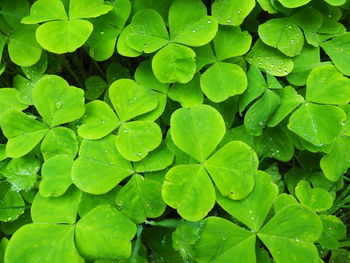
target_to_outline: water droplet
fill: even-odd
[[[102,31],[99,33],[102,35],[105,33]]]
[[[144,47],[147,47],[149,45],[146,43],[144,43]]]
[[[197,32],[195,31],[197,30],[192,30],[193,33]]]
[[[56,109],[60,109],[62,102],[61,101],[57,101],[55,105]]]
[[[142,152],[138,152],[137,154],[138,156],[142,156]]]
[[[227,25],[228,23],[230,25],[232,21],[230,20],[232,19],[228,19],[227,21]]]
[[[260,120],[259,125],[263,126],[265,124],[263,123],[265,122],[261,121]]]
[[[254,212],[251,210],[249,210],[249,213],[252,214]]]
[[[123,129],[124,134],[125,133],[128,133],[128,130],[127,129]]]
[[[237,10],[237,14],[241,14],[241,10]]]
[[[105,120],[101,120],[101,123],[105,123]]]
[[[337,49],[338,52],[343,52],[345,50],[342,48]]]
[[[295,240],[296,242],[300,242],[300,241],[297,237]]]
[[[210,21],[209,19],[207,23],[212,23],[211,19]]]

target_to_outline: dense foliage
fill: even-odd
[[[219,0],[0,0],[0,128],[0,262],[11,263],[145,263],[209,262],[224,263],[335,263],[350,262],[350,255],[346,249],[350,244],[346,233],[350,218],[350,178],[346,175],[350,164],[350,72],[350,34],[346,29],[350,24],[350,0]]]

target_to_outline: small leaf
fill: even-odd
[[[75,185],[83,191],[92,194],[104,194],[112,189],[125,178],[133,173],[131,164],[119,154],[115,146],[116,135],[108,135],[102,139],[93,141],[85,140],[82,141],[79,152],[79,158],[75,160],[72,170],[72,180]]]
[[[136,162],[141,160],[145,158],[149,153],[160,145],[162,138],[162,133],[160,127],[156,123],[147,121],[134,121],[125,123],[120,126],[116,140],[116,146],[120,154],[127,160]]]
[[[36,194],[31,207],[31,216],[34,223],[61,223],[74,224],[76,221],[77,213],[81,195],[81,191],[73,186],[63,195],[58,197],[43,197],[40,193]]]
[[[45,49],[49,51],[54,53],[61,54],[69,52],[73,52],[80,47],[86,42],[90,35],[93,29],[93,25],[89,22],[85,20],[74,20],[70,21],[53,21],[45,23],[39,26],[36,32],[36,38],[39,44]]]
[[[344,111],[337,107],[328,105],[320,105],[309,103],[305,103],[296,111],[292,115],[289,120],[288,128],[302,138],[316,146],[322,146],[334,142],[337,136],[339,136],[342,130],[342,123],[346,118]]]
[[[212,13],[214,17],[218,19],[219,24],[227,25],[238,26],[243,23],[244,19],[248,16],[255,6],[255,0],[246,0],[243,4],[237,0],[215,0],[212,6]]]
[[[60,154],[62,155],[57,155],[47,160],[43,165],[41,169],[42,180],[40,184],[39,191],[42,196],[47,197],[57,197],[63,195],[67,190],[72,183],[71,176],[71,170],[74,162],[72,157],[68,155]]]
[[[46,135],[41,144],[40,150],[45,160],[47,160],[54,156],[62,154],[69,155],[73,160],[76,155],[78,151],[78,142],[75,133],[71,130],[65,127],[57,127],[50,130]]]
[[[242,68],[234,64],[221,62],[217,62],[210,67],[205,71],[201,77],[201,88],[206,96],[212,101],[217,103],[224,101],[230,97],[243,93],[247,86],[247,78],[245,73]]]
[[[321,245],[327,249],[335,250],[339,248],[342,244],[338,241],[346,238],[346,227],[342,220],[332,215],[321,215],[322,225],[323,223],[323,231],[321,236],[318,241]]]
[[[218,263],[233,262],[241,262],[242,258],[247,263],[256,263],[255,250],[255,245],[256,239],[255,234],[225,219],[218,217],[209,217],[204,221],[205,223],[203,229],[200,234],[200,238],[195,247],[195,254],[197,262],[209,262],[213,260]]]
[[[69,11],[69,19],[72,20],[82,18],[93,18],[108,13],[111,9],[112,11],[113,7],[109,5],[104,5],[104,1],[102,0],[70,0]]]
[[[18,98],[19,94],[18,90],[17,90],[13,88],[1,88],[0,91],[0,116],[4,113],[9,109],[15,109],[19,111],[21,111],[27,108],[28,106],[22,103]]]
[[[16,263],[20,262],[27,263],[33,263],[33,260],[38,260],[42,263],[83,263],[84,259],[80,256],[76,250],[74,242],[74,226],[70,225],[57,224],[27,224],[19,229],[12,237],[8,245],[5,256],[6,263]]]
[[[195,106],[189,109],[185,108],[179,109],[174,112],[171,117],[171,135],[174,141],[175,145],[198,161],[201,162],[205,161],[209,155],[213,152],[225,134],[225,126],[223,118],[217,110],[210,106],[206,105],[198,105],[200,106]]]
[[[205,217],[214,206],[215,202],[215,191],[209,176],[203,167],[197,164],[190,165],[179,165],[171,168],[166,175],[162,190],[162,195],[164,202],[177,210],[181,217],[189,221],[197,221]]]
[[[144,9],[137,12],[133,17],[129,28],[127,34],[127,44],[133,49],[139,52],[152,53],[156,51],[167,44],[169,36],[163,20],[161,16],[153,9]]]
[[[24,209],[25,203],[20,193],[17,192],[9,189],[6,189],[6,191],[3,195],[1,192],[0,214],[0,220],[4,222],[7,222],[15,220],[22,214],[24,213]]]
[[[148,112],[156,108],[158,104],[157,98],[153,92],[141,86],[133,80],[129,79],[120,79],[113,82],[109,89],[109,96],[114,107],[121,121],[124,122],[129,120],[135,117]]]
[[[90,102],[85,105],[85,114],[81,120],[82,124],[79,128],[78,131],[79,136],[86,139],[99,139],[107,135],[119,126],[120,122],[118,118],[113,111],[106,102],[95,100]]]
[[[130,218],[135,222],[139,224],[143,222],[148,218],[154,218],[158,217],[164,213],[166,206],[162,199],[161,194],[162,185],[159,182],[147,179],[140,175],[135,174],[128,182],[118,193],[116,199],[116,203],[120,212],[121,212]]]
[[[99,205],[81,218],[76,225],[75,236],[76,245],[79,253],[88,259],[107,259],[111,260],[130,257],[131,251],[131,242],[136,232],[136,226],[132,221],[122,214],[115,208],[110,205]],[[105,244],[102,246],[96,246],[96,244]]]
[[[46,75],[37,82],[33,90],[33,101],[35,107],[48,125],[52,127],[79,119],[84,113],[84,93],[82,89],[76,88],[71,86],[61,77],[54,75]]]
[[[310,184],[306,181],[304,180],[300,180],[295,190],[295,192],[296,196],[301,203],[309,207],[313,210],[318,211],[318,212],[328,210],[333,204],[333,199],[329,192],[326,189],[322,188],[314,187],[316,188],[311,188]]]
[[[259,39],[252,48],[248,54],[246,58],[249,63],[255,65],[255,66],[264,69],[268,73],[274,76],[283,76],[287,75],[292,72],[294,65],[292,60],[288,57],[279,52],[279,51],[264,44]]]
[[[8,157],[17,158],[25,155],[33,149],[42,139],[48,131],[48,127],[44,124],[38,121],[37,121],[23,113],[14,109],[9,109],[2,115],[1,122],[1,126],[3,133],[8,140],[6,147],[6,153]]]
[[[169,44],[156,53],[152,60],[152,67],[154,74],[160,82],[165,83],[175,83],[173,82],[185,83],[189,82],[193,77],[195,73],[196,69],[195,58],[195,52],[191,49],[187,47],[177,44]]]
[[[322,66],[316,67],[311,71],[307,80],[306,95],[306,100],[313,102],[325,104],[346,104],[350,102],[350,79],[345,77],[332,65],[324,65]]]
[[[258,167],[258,159],[254,151],[249,146],[242,142],[238,141],[232,141],[224,146],[211,156],[208,160],[204,162],[204,167],[206,168],[218,189],[223,196],[236,200],[244,199],[248,194],[250,194],[254,187],[254,177]]]

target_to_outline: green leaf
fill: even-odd
[[[160,146],[156,149],[152,151],[142,160],[133,164],[135,171],[140,173],[145,172],[151,172],[163,170],[172,164],[174,160],[174,154],[170,151],[169,151],[165,142],[163,141]]]
[[[40,193],[36,194],[31,207],[31,216],[34,223],[60,223],[75,224],[76,220],[78,208],[81,196],[81,191],[75,187],[71,187],[65,194],[59,197],[43,197]]]
[[[32,93],[34,105],[44,120],[50,127],[54,127],[58,125],[76,120],[83,116],[84,112],[84,94],[83,90],[69,85],[63,78],[55,75],[46,75],[37,82]]]
[[[4,113],[9,109],[15,109],[19,111],[21,111],[27,108],[28,106],[24,104],[18,99],[19,93],[17,89],[11,88],[1,88],[0,91],[0,118],[3,113]]]
[[[201,77],[201,88],[206,96],[212,101],[217,103],[224,101],[230,97],[243,93],[247,86],[247,78],[245,73],[241,67],[235,64],[221,62],[217,62],[214,64],[205,71]],[[220,87],[220,89],[217,88]]]
[[[17,219],[20,215],[24,213],[24,209],[25,203],[21,196],[18,192],[8,189],[7,189],[5,193],[1,193],[1,200],[2,200],[0,204],[0,220],[4,222],[8,222]]]
[[[246,0],[243,4],[237,0],[215,0],[212,6],[212,13],[214,17],[218,20],[219,24],[227,25],[238,26],[243,23],[244,19],[248,16],[255,6],[255,0]]]
[[[168,33],[163,20],[159,13],[152,9],[144,9],[139,11],[133,16],[129,29],[127,33],[127,44],[133,49],[139,52],[152,53],[156,51],[167,44],[169,38]]]
[[[79,136],[86,139],[99,139],[109,134],[119,126],[120,122],[118,118],[108,104],[102,101],[96,100],[90,102],[85,105],[85,114],[81,120],[82,124],[79,128],[78,131]]]
[[[90,35],[93,29],[93,25],[89,22],[84,20],[74,20],[70,21],[53,21],[45,23],[39,26],[36,32],[36,38],[38,42],[42,47],[50,52],[61,54],[69,52],[74,52],[86,42]]]
[[[153,91],[148,90],[148,89],[141,86],[133,80],[129,79],[120,79],[114,82],[113,82],[109,89],[109,96],[113,105],[113,106],[122,122],[128,121],[135,117],[148,112],[156,108],[158,104],[158,100]]]
[[[248,68],[247,75],[247,79],[248,83],[247,88],[241,96],[239,96],[238,104],[240,113],[241,115],[243,111],[248,105],[262,94],[264,93],[267,88],[267,84],[264,77],[261,72],[256,66],[252,65]]]
[[[320,105],[309,103],[305,103],[296,111],[292,115],[289,120],[288,127],[289,129],[305,140],[317,146],[321,146],[332,143],[340,134],[342,130],[342,123],[346,118],[344,111],[337,107],[328,105]]]
[[[258,167],[258,159],[254,151],[246,144],[240,141],[232,141],[224,146],[211,156],[208,160],[204,162],[204,167],[206,168],[215,184],[223,196],[236,200],[244,199],[248,194],[250,194],[254,187],[254,177]]]
[[[322,224],[320,219],[317,215],[307,208],[298,204],[294,205],[290,205],[278,211],[270,221],[259,231],[258,236],[268,248],[274,259],[278,262],[292,263],[293,262],[313,262],[318,263],[320,260],[316,247],[313,243],[320,237],[322,230]]]
[[[187,47],[177,44],[172,43],[166,46],[156,53],[152,60],[152,67],[154,74],[160,82],[165,83],[175,83],[173,82],[185,83],[189,82],[193,77],[195,73],[196,69],[195,58],[195,52],[191,49]]]
[[[130,25],[126,26],[122,32],[121,32],[117,42],[117,49],[118,53],[124,56],[131,57],[137,57],[141,55],[142,53],[135,50],[128,46],[127,42],[128,32],[130,29]]]
[[[30,15],[25,17],[21,20],[21,23],[28,24],[34,24],[55,20],[68,20],[68,19],[63,3],[59,0],[38,0],[32,4],[30,11]]]
[[[250,135],[257,136],[261,135],[264,128],[266,124],[271,118],[274,115],[280,104],[280,98],[275,92],[270,90],[266,90],[264,96],[256,102],[249,108],[244,117],[244,125],[247,131]]]
[[[162,185],[159,182],[147,179],[142,176],[136,173],[128,182],[118,193],[116,199],[116,203],[118,207],[118,210],[130,218],[136,223],[140,223],[144,222],[148,218],[155,218],[161,216],[165,210],[166,206],[162,199],[161,194]]]
[[[330,57],[332,61],[338,69],[338,70],[344,74],[349,75],[350,75],[350,63],[347,59],[350,53],[350,48],[349,50],[348,46],[350,42],[350,33],[345,33],[343,34],[335,37],[325,42],[321,43],[321,46],[329,57]]]
[[[210,217],[204,220],[205,224],[200,234],[200,240],[195,244],[196,260],[199,262],[209,262],[213,261],[218,263],[233,262],[241,262],[242,258],[247,263],[256,263],[255,250],[255,243],[256,239],[255,234],[245,229],[240,227],[225,219],[218,217]]]
[[[74,226],[70,225],[42,224],[27,224],[19,229],[12,237],[8,245],[5,255],[5,261],[9,263],[16,263],[20,262],[27,263],[34,263],[39,261],[42,263],[83,263],[84,259],[77,253],[74,243]]]
[[[335,66],[331,65],[324,65],[322,66],[316,67],[311,71],[307,80],[306,95],[306,100],[313,102],[325,104],[346,104],[350,102],[350,79],[345,77],[337,70]]]
[[[136,226],[132,221],[122,214],[115,208],[110,205],[99,205],[81,218],[76,225],[75,236],[76,245],[79,252],[84,258],[91,259],[110,259],[110,260],[130,257],[131,251],[131,242],[136,232]]]
[[[270,175],[264,172],[260,171],[255,175],[255,186],[253,190],[249,196],[241,200],[237,201],[230,199],[225,197],[220,194],[217,195],[217,201],[220,206],[226,211],[254,231],[258,231],[264,223],[272,205],[278,193],[278,189],[276,185],[272,182]]]
[[[346,238],[346,227],[342,220],[332,215],[320,215],[321,218],[323,226],[323,231],[321,236],[318,241],[322,246],[328,249],[334,250],[338,249],[341,245],[342,244],[338,241]]]
[[[312,0],[278,0],[284,7],[291,8],[295,8],[305,5],[311,1]]]
[[[243,33],[239,27],[224,26],[219,29],[213,41],[215,48],[215,53],[218,60],[223,60],[234,57],[243,55],[249,51],[252,42],[252,38],[248,31],[243,31]]]
[[[259,25],[258,31],[260,38],[264,43],[268,45],[276,48],[286,55],[292,57],[299,55],[303,48],[304,42],[304,38],[301,30],[298,26],[292,19],[288,18],[274,18],[276,19],[271,19],[264,23]]]
[[[271,127],[275,127],[276,126],[297,107],[302,103],[304,102],[304,98],[296,92],[292,86],[287,86],[282,89],[282,90],[276,92],[280,95],[280,104],[279,106],[275,112],[269,120],[267,124],[267,126]]]
[[[284,76],[289,74],[293,69],[294,65],[292,59],[284,55],[277,50],[264,44],[261,40],[258,40],[252,48],[246,57],[247,61],[251,64],[256,65],[254,66],[264,69],[268,73],[274,76]]]
[[[331,195],[326,189],[322,188],[314,187],[316,188],[311,188],[310,184],[306,181],[304,180],[300,180],[295,190],[295,192],[296,196],[301,203],[309,207],[313,210],[319,212],[327,210],[333,205],[333,199]]]
[[[162,196],[165,203],[177,210],[181,217],[189,221],[197,221],[205,217],[214,206],[215,202],[215,191],[209,176],[202,165],[195,164],[190,165],[179,165],[171,168],[166,175],[162,190]]]
[[[27,155],[20,158],[16,158],[11,160],[8,164],[5,169],[1,171],[2,175],[6,177],[6,181],[11,185],[11,190],[18,192],[23,190],[27,191],[33,188],[37,181],[37,173],[39,172],[41,165],[40,161],[33,156]]]
[[[95,100],[99,98],[104,92],[107,88],[107,85],[105,81],[99,76],[94,75],[87,78],[84,83],[86,88],[85,94],[85,98],[89,100]]]
[[[184,84],[178,83],[174,83],[171,87],[168,93],[169,98],[176,101],[180,103],[182,107],[191,107],[193,106],[202,104],[204,100],[204,96],[200,87],[200,74],[196,74],[190,82]]]
[[[41,169],[42,180],[40,184],[39,191],[42,196],[47,197],[57,197],[63,195],[67,190],[72,183],[71,176],[71,170],[74,162],[72,157],[68,155],[60,154],[62,155],[57,155],[47,160],[43,165]]]
[[[136,162],[141,160],[147,156],[149,152],[155,149],[160,145],[162,138],[162,133],[160,127],[156,123],[147,121],[133,121],[125,123],[120,126],[116,140],[116,146],[120,154],[127,160]]]
[[[200,106],[195,106],[189,109],[185,108],[179,109],[174,112],[171,117],[171,135],[176,146],[200,162],[205,161],[218,145],[222,139],[225,133],[225,124],[223,119],[219,112],[211,106],[205,105],[198,105]]]
[[[339,180],[340,176],[346,172],[350,165],[350,138],[344,136],[340,136],[336,141],[333,146],[330,152],[322,157],[320,161],[320,166],[323,172],[325,177],[330,181],[335,182]]]
[[[207,15],[207,11],[205,5],[199,0],[175,0],[171,6],[169,12],[169,19],[170,35],[172,40],[178,43],[190,46],[202,46],[210,42],[214,37],[217,31],[218,27],[217,20]]]
[[[8,49],[9,55],[11,60],[16,64],[22,66],[31,66],[38,62],[42,54],[42,50],[35,37],[35,32],[38,26],[34,25],[23,25],[17,28],[9,38]]]
[[[104,5],[104,1],[102,0],[70,0],[69,11],[69,19],[72,20],[82,18],[93,18],[107,13],[114,8],[113,7],[113,6],[108,5]]]
[[[82,141],[79,152],[79,158],[75,160],[72,170],[72,180],[75,185],[83,191],[92,194],[103,194],[111,190],[125,178],[133,173],[131,164],[119,154],[115,146],[116,135],[108,135],[102,139],[93,141],[85,140]]]
[[[76,155],[78,151],[78,142],[75,133],[71,130],[65,127],[57,127],[50,130],[46,135],[41,144],[40,150],[45,160],[47,160],[54,156],[62,154],[69,155],[73,160]]]
[[[0,122],[3,133],[8,140],[6,147],[6,153],[8,157],[17,158],[25,155],[33,149],[42,139],[48,131],[48,127],[44,124],[36,120],[17,110],[13,109],[9,109],[3,114]]]

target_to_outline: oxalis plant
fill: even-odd
[[[350,263],[348,228],[350,223],[350,181],[347,171],[350,165],[350,48],[350,35],[347,31],[350,19],[350,1],[343,0],[37,0],[0,0],[0,263],[179,263],[183,262],[216,263]]]

